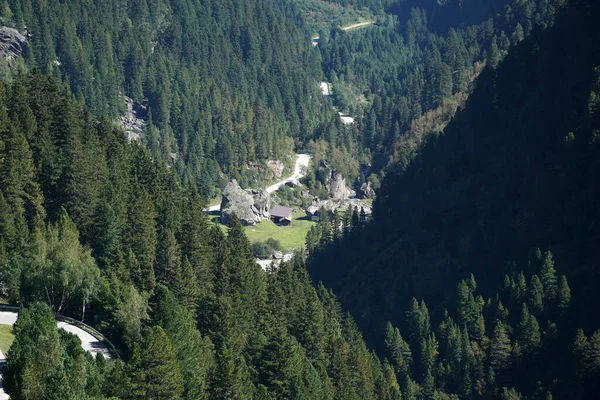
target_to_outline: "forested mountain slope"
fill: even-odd
[[[600,56],[598,19],[599,5],[588,1],[570,1],[564,8],[555,25],[546,29],[535,28],[532,37],[513,47],[497,68],[486,68],[479,78],[464,110],[460,111],[442,134],[429,140],[405,172],[400,169],[387,175],[378,194],[373,222],[339,240],[325,238],[329,243],[313,251],[309,268],[312,277],[333,288],[364,330],[371,343],[381,343],[381,331],[388,319],[403,332],[410,332],[410,319],[404,318],[412,297],[424,299],[434,319],[440,321],[445,309],[454,310],[456,284],[474,273],[482,296],[493,296],[506,282],[503,275],[525,271],[527,297],[536,289],[532,276],[539,273],[539,257],[534,256],[537,248],[552,251],[557,272],[566,276],[573,292],[573,304],[568,319],[558,327],[568,333],[562,348],[564,354],[570,353],[577,326],[590,335],[599,326],[593,316],[600,305],[598,271],[600,242],[598,201],[600,176],[598,130],[600,125],[597,92],[600,86]],[[486,320],[486,335],[492,337],[494,319]],[[542,330],[550,329],[546,321],[547,316],[543,316]]]
[[[228,233],[209,223],[202,210],[204,204],[194,187],[179,185],[173,170],[152,159],[149,152],[139,144],[129,142],[123,132],[104,119],[96,120],[51,78],[38,74],[17,75],[10,85],[0,85],[0,297],[3,302],[26,306],[15,327],[16,341],[8,351],[3,388],[15,399],[50,398],[192,399],[223,398],[252,399],[295,398],[399,399],[399,389],[392,367],[367,348],[352,318],[343,314],[333,294],[322,286],[313,289],[301,257],[268,274],[255,263],[250,244],[237,217],[232,219]],[[122,361],[95,360],[81,349],[76,337],[57,330],[52,311],[83,319],[111,338],[121,353]]]
[[[335,106],[355,117],[356,123],[344,132],[329,131],[326,140],[334,143],[340,152],[353,154],[355,160],[364,166],[371,164],[370,174],[380,179],[393,163],[399,162],[405,165],[410,162],[422,138],[432,130],[439,131],[450,119],[458,107],[462,107],[471,90],[472,81],[479,74],[485,62],[495,67],[510,47],[529,35],[535,24],[552,25],[555,11],[555,1],[537,0],[521,1],[490,0],[486,1],[445,2],[425,1],[393,2],[367,1],[353,2],[337,1],[335,3],[366,7],[376,16],[375,24],[361,30],[346,32],[336,28],[321,31],[317,49],[321,54],[323,72],[327,80],[332,83],[332,99]],[[335,160],[335,153],[331,151],[327,158]]]
[[[321,74],[318,56],[311,47],[308,34],[280,3],[262,0],[242,1],[150,0],[88,2],[84,1],[54,1],[10,0],[1,9],[3,23],[29,33],[25,64],[68,84],[77,99],[84,102],[96,117],[105,115],[114,120],[125,112],[125,95],[141,104],[141,116],[147,121],[142,138],[154,158],[175,166],[184,181],[196,184],[204,195],[209,196],[224,185],[221,172],[246,184],[260,179],[256,172],[248,169],[248,161],[258,162],[271,158],[279,158],[286,161],[294,146],[294,139],[301,142],[312,136],[320,124],[335,116],[329,109],[320,107],[317,82]]]

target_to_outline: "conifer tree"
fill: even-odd
[[[164,399],[179,399],[183,393],[183,379],[181,371],[181,366],[177,358],[175,350],[171,341],[163,329],[157,326],[149,329],[145,332],[142,347],[143,351],[140,352],[139,364],[134,365],[132,380],[137,395],[142,398],[155,400]]]
[[[494,373],[499,373],[507,367],[512,351],[510,339],[507,334],[504,325],[501,321],[497,320],[495,323],[493,334],[490,344],[490,364],[494,369]]]
[[[407,376],[409,376],[412,362],[412,357],[410,349],[407,343],[403,339],[398,329],[393,327],[389,321],[386,326],[386,335],[385,337],[386,353],[387,358],[392,362],[394,369],[402,381]]]
[[[539,325],[535,317],[529,313],[527,306],[524,303],[522,307],[521,318],[518,327],[518,340],[525,354],[532,354],[540,347],[541,339]]]
[[[172,289],[175,289],[175,285],[177,281],[177,277],[181,272],[181,254],[180,249],[174,234],[170,229],[162,229],[159,235],[155,273],[156,277],[158,280]]]
[[[157,215],[150,194],[138,184],[134,184],[130,200],[130,206],[128,212],[128,228],[125,234],[125,241],[134,254],[141,272],[140,281],[136,283],[144,290],[150,290],[154,287],[156,279],[155,278],[154,266],[156,258],[156,246],[157,242],[156,229],[156,223],[155,219]]]
[[[435,365],[439,354],[438,347],[438,341],[433,333],[427,338],[422,339],[421,346],[421,355],[420,359],[421,373],[425,375],[427,371],[432,369]]]
[[[582,383],[584,379],[587,374],[586,373],[589,368],[589,363],[590,347],[587,338],[582,329],[578,329],[572,346],[573,366],[573,370],[572,372],[575,378],[576,382]]]
[[[565,313],[569,307],[571,299],[571,292],[566,278],[563,274],[560,279],[558,289],[558,306],[561,313]]]
[[[52,379],[64,379],[64,373],[61,369],[61,361],[62,349],[60,343],[60,339],[53,314],[49,307],[45,304],[37,303],[29,310],[22,310],[14,327],[15,341],[7,358],[7,363],[3,371],[3,387],[8,394],[16,398],[43,398],[50,395],[56,395],[56,393],[49,393]]]
[[[14,223],[14,217],[12,213],[9,205],[6,201],[1,191],[0,192],[0,239],[5,250],[12,250],[16,244],[15,239],[16,241],[17,234],[16,229]]]
[[[111,205],[106,202],[101,202],[98,207],[96,212],[92,238],[92,248],[94,252],[94,256],[101,267],[116,266],[124,261],[121,249],[121,223],[118,218]]]
[[[544,289],[542,284],[540,280],[537,275],[533,275],[530,286],[529,293],[529,303],[533,312],[538,315],[542,313],[544,309],[544,305],[543,301],[544,297]]]
[[[544,288],[544,292],[545,300],[550,301],[555,301],[557,296],[558,286],[557,287],[558,280],[554,266],[554,262],[550,251],[546,251],[543,256],[541,260],[540,273],[540,279],[542,283]]]
[[[597,375],[600,371],[600,329],[595,331],[589,341],[589,366],[592,372]]]
[[[189,260],[185,257],[180,267],[176,272],[174,286],[174,290],[181,304],[190,310],[195,310],[199,300],[201,293],[199,285],[197,281],[196,274]]]

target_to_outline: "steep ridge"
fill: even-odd
[[[315,281],[321,280],[339,296],[345,308],[351,311],[372,343],[378,341],[386,320],[405,327],[404,313],[412,297],[425,299],[433,314],[439,316],[453,303],[457,281],[474,273],[484,294],[497,290],[513,262],[525,267],[536,248],[550,249],[555,256],[558,271],[566,275],[577,289],[579,317],[599,306],[597,265],[600,260],[600,243],[597,182],[600,178],[597,99],[599,55],[597,17],[599,6],[586,1],[571,1],[558,18],[556,26],[544,30],[537,28],[532,37],[512,49],[497,70],[487,68],[480,76],[465,109],[459,113],[439,137],[431,138],[406,172],[392,171],[386,176],[376,202],[375,220],[358,234],[352,235],[312,255],[309,270]],[[596,322],[585,318],[577,318],[582,325],[593,329]]]

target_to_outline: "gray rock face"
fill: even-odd
[[[270,195],[264,189],[255,189],[243,190],[239,185],[236,180],[231,180],[224,189],[222,194],[221,211],[221,222],[228,225],[231,215],[235,213],[244,225],[255,225],[260,222],[262,218],[269,218],[271,201]]]
[[[342,174],[336,171],[332,170],[330,178],[327,183],[326,186],[330,196],[334,201],[342,200],[347,198],[348,192],[345,179]]]
[[[126,114],[121,117],[121,125],[125,131],[130,141],[140,141],[141,137],[144,127],[144,121],[140,114],[141,114],[143,110],[142,106],[136,107],[136,103],[129,97],[125,96],[124,98],[127,110]]]
[[[278,160],[270,160],[268,161],[267,162],[267,167],[269,167],[273,173],[276,178],[282,178],[283,173],[285,166],[282,161]]]
[[[359,198],[365,199],[374,197],[375,193],[371,185],[371,182],[364,182],[361,186],[357,194]]]
[[[224,224],[228,224],[232,214],[236,214],[244,225],[254,225],[259,222],[261,219],[258,211],[254,204],[254,198],[239,186],[236,180],[233,180],[227,184],[222,193],[221,212],[221,222]]]
[[[258,212],[259,217],[264,218],[269,218],[270,216],[271,202],[271,198],[269,194],[263,189],[252,189],[247,191],[252,197],[254,201],[254,205]]]
[[[359,213],[363,212],[368,215],[372,215],[372,208],[358,199],[346,199],[334,201],[335,200],[320,200],[316,199],[305,211],[308,218],[310,218],[324,211],[334,213],[336,210],[344,212],[349,208],[356,209]]]
[[[25,48],[27,44],[27,38],[15,29],[6,27],[0,27],[0,57],[9,62],[13,61],[17,58],[22,57]]]

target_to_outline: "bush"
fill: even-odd
[[[263,242],[254,242],[253,244],[252,242],[252,247],[253,255],[257,258],[266,259],[271,257],[272,253],[272,252],[267,244]]]
[[[270,238],[263,242],[257,241],[252,243],[252,248],[253,254],[256,258],[265,259],[271,258],[274,251],[281,251],[282,247],[281,243],[277,240],[272,238]]]
[[[272,238],[268,238],[265,243],[268,246],[274,251],[280,251],[282,250],[282,246],[280,242],[277,240]]]

